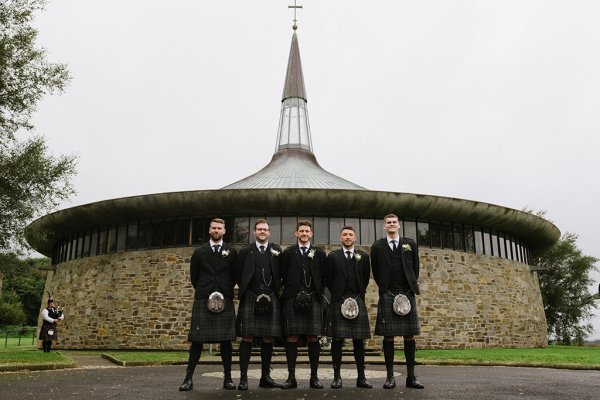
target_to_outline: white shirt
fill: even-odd
[[[391,243],[393,239],[396,243],[396,248],[398,248],[400,240],[399,242],[399,238],[400,239],[399,235],[394,238],[390,238],[388,235],[387,238],[388,245],[393,251],[393,244]]]
[[[56,319],[52,319],[49,315],[48,309],[44,309],[42,312],[43,319],[47,321],[47,322],[54,323]],[[63,314],[57,319],[59,320],[63,320],[64,318],[64,314]]]
[[[213,239],[209,239],[209,243],[211,247],[212,248],[214,252],[214,245],[218,245],[219,246],[218,250],[222,250],[221,249],[223,245],[223,240],[219,241],[221,242],[215,242],[211,240]]]
[[[266,251],[268,247],[269,243],[267,242],[263,243],[259,243],[258,241],[255,242],[256,248],[260,250],[260,246],[264,246],[264,250]]]
[[[346,258],[348,258],[348,252],[347,254],[348,250],[351,254],[350,253],[351,258],[354,257],[354,252],[355,254],[354,247],[350,248],[352,249],[348,249],[344,247],[343,246],[343,251],[345,259]]]

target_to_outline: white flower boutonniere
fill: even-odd
[[[227,257],[230,253],[230,251],[228,250],[222,250],[221,254],[223,258],[224,257]]]
[[[402,251],[405,252],[410,252],[412,249],[410,245],[408,244],[403,244],[402,247]]]
[[[271,249],[270,251],[273,256],[275,257],[279,255],[280,255],[280,251],[274,250],[276,249]]]
[[[314,256],[316,251],[315,249],[311,249],[308,254],[307,256],[312,259]]]
[[[354,257],[355,257],[356,262],[359,262],[360,261],[362,257],[359,253],[355,253]]]

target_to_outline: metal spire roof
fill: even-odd
[[[365,190],[365,188],[339,177],[325,170],[319,165],[313,152],[307,106],[307,99],[297,36],[294,27],[282,99],[282,104],[275,152],[270,163],[262,169],[254,174],[222,188],[223,189],[287,188],[348,189],[359,190]]]

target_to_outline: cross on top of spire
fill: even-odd
[[[300,9],[304,7],[301,5],[297,5],[297,0],[294,0],[294,5],[288,5],[288,9],[289,8],[294,10],[294,17],[293,21],[294,23],[292,27],[294,31],[297,30],[297,22],[296,13],[297,9]]]

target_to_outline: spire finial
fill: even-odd
[[[297,22],[296,13],[297,9],[300,9],[304,7],[301,5],[297,5],[297,0],[294,0],[294,5],[289,5],[288,8],[294,9],[294,17],[293,21],[294,23],[292,27],[295,32],[297,29]]]

